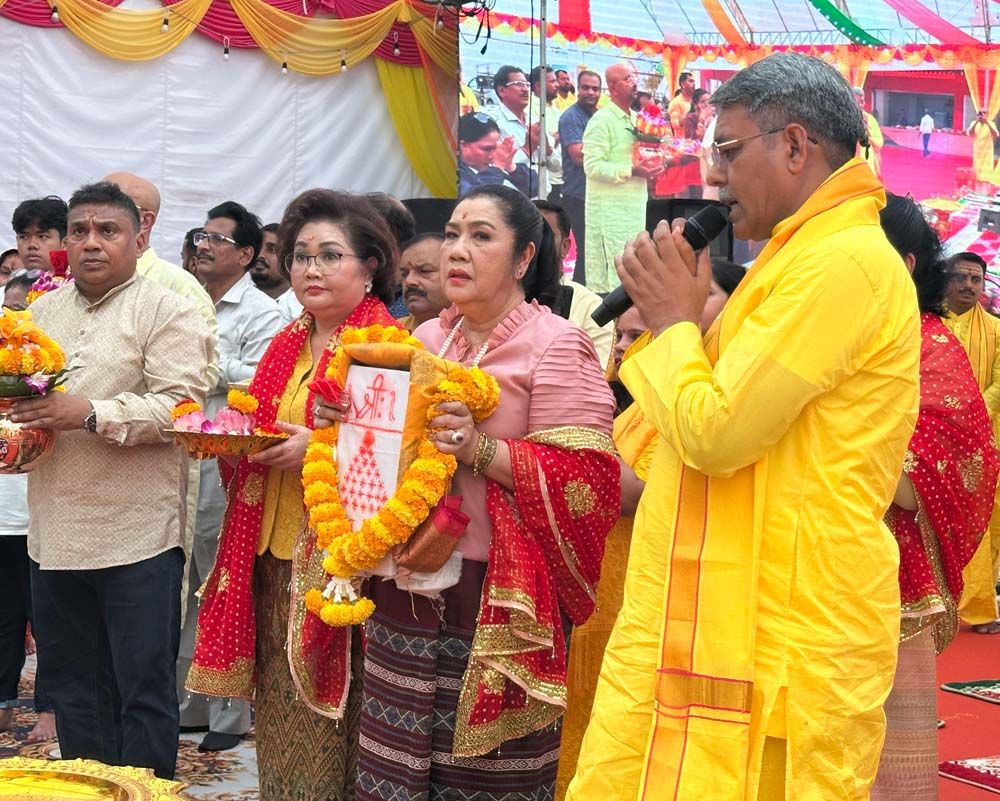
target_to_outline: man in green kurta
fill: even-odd
[[[633,151],[636,116],[631,107],[637,93],[635,73],[627,64],[614,64],[607,69],[605,75],[611,102],[596,112],[588,123],[582,140],[586,186],[585,225],[588,233],[585,241],[586,284],[593,292],[608,293],[620,284],[613,262],[614,256],[621,254],[626,243],[644,228],[647,196],[647,180],[662,172],[662,162],[633,165]]]

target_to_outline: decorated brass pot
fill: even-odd
[[[11,420],[9,416],[14,403],[19,398],[0,397],[0,475],[7,475],[29,472],[51,452],[55,439],[55,432],[48,429],[26,429]]]

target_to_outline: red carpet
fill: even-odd
[[[909,193],[918,201],[933,197],[954,197],[956,190],[956,169],[971,167],[971,159],[932,152],[928,158],[924,158],[921,151],[887,145],[881,150],[882,166],[882,179],[888,189],[894,193],[902,195]]]
[[[989,756],[1000,754],[1000,706],[955,694],[938,691],[938,716],[946,722],[946,727],[939,732],[939,761]],[[989,678],[1000,678],[1000,635],[979,635],[964,627],[954,642],[938,659],[938,684],[947,681],[970,681]],[[940,779],[940,801],[998,801],[999,795],[952,780]]]

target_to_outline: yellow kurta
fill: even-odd
[[[978,304],[961,316],[949,314],[944,323],[960,341],[967,352],[993,423],[995,435],[1000,427],[1000,348],[997,343],[1000,338],[1000,322]],[[1000,560],[1000,489],[998,493],[989,528],[974,556],[963,571],[964,587],[959,606],[960,619],[971,625],[987,624],[997,619],[998,609],[995,588]]]
[[[877,177],[881,178],[881,150],[884,144],[884,136],[877,121],[872,114],[864,111],[864,116],[869,143],[867,155],[865,157],[865,149],[859,145],[859,155],[865,158],[869,166]]]
[[[864,161],[854,158],[827,180],[796,214],[775,226],[772,239],[703,341],[695,324],[675,324],[622,367],[622,378],[662,437],[636,518],[622,608],[608,648],[569,801],[615,800],[738,801],[757,799],[763,754],[770,756],[769,776],[785,774],[785,798],[801,801],[863,801],[874,778],[885,727],[882,706],[893,682],[899,629],[898,549],[882,518],[892,498],[918,412],[919,319],[913,282],[878,224],[885,193]]]
[[[977,182],[993,182],[996,163],[994,157],[994,138],[997,134],[996,128],[989,122],[977,122],[972,125],[973,149],[973,165]]]

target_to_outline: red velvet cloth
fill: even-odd
[[[571,450],[519,440],[509,440],[514,486],[513,494],[490,480],[487,501],[493,528],[481,607],[456,723],[454,752],[458,757],[482,754],[551,723],[565,710],[567,655],[562,614],[579,626],[593,613],[606,536],[619,516],[620,476],[618,461],[610,453],[594,450]]]
[[[991,421],[964,348],[935,314],[924,313],[921,320],[920,407],[918,420],[904,463],[904,470],[913,485],[922,511],[934,535],[929,542],[922,534],[916,512],[893,505],[886,517],[900,547],[900,588],[904,616],[919,617],[922,611],[933,608],[942,599],[946,607],[954,607],[963,589],[962,569],[970,561],[989,525],[1000,463],[994,443]]]
[[[220,462],[228,500],[215,567],[207,581],[198,618],[198,632],[187,687],[193,691],[211,695],[252,698],[255,684],[256,627],[252,584],[254,564],[261,527],[268,467],[242,459],[234,472]],[[312,316],[307,312],[276,335],[261,360],[248,390],[260,403],[254,422],[265,426],[274,424],[278,406],[300,353],[312,330]],[[351,629],[317,625],[304,633],[303,650],[318,702],[323,705],[341,697],[349,672],[349,661],[344,661]],[[331,338],[336,340],[345,328],[397,324],[381,301],[367,295]],[[314,373],[322,377],[332,353],[327,347]],[[307,426],[313,427],[312,411],[315,397],[311,390],[306,403]]]

